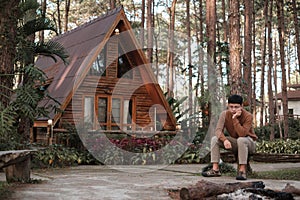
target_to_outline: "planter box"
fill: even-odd
[[[281,162],[300,162],[300,154],[278,154],[260,153],[255,153],[252,157],[252,159],[253,161],[262,162],[276,163]]]

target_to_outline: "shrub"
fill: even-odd
[[[264,140],[260,142],[257,142],[256,151],[258,153],[274,153],[293,154],[300,154],[299,149],[300,151],[300,139],[294,140],[290,139],[284,140],[280,140],[279,139],[272,141],[268,141]]]

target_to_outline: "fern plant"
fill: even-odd
[[[36,0],[25,0],[20,3],[17,22],[18,22],[16,46],[15,52],[11,55],[14,59],[14,74],[2,74],[2,75],[18,81],[15,88],[7,88],[7,90],[13,90],[13,94],[10,98],[8,95],[5,99],[9,99],[8,105],[0,102],[0,140],[1,144],[11,140],[12,133],[16,133],[20,134],[18,127],[22,127],[23,123],[28,124],[24,127],[29,128],[28,122],[32,124],[32,120],[41,115],[45,116],[47,113],[43,107],[39,107],[38,104],[47,94],[44,90],[41,89],[47,78],[43,72],[34,66],[34,61],[37,56],[41,55],[46,56],[50,56],[55,62],[60,58],[66,65],[68,56],[62,45],[54,41],[45,42],[41,41],[37,42],[33,39],[36,32],[43,30],[56,31],[53,21],[38,15],[36,11],[40,7]],[[0,81],[0,87],[5,87],[4,83]],[[25,133],[28,134],[30,130],[26,129]]]

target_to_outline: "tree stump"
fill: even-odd
[[[28,156],[23,157],[23,159],[15,164],[9,166],[4,168],[4,169],[6,176],[6,180],[8,183],[17,182],[28,182],[30,179],[30,164],[31,162],[30,155],[26,155]]]
[[[0,151],[0,169],[2,169],[3,168],[6,175],[6,180],[8,183],[15,182],[28,182],[30,179],[30,173],[31,153],[35,151],[31,150],[14,150],[12,151]]]

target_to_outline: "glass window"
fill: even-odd
[[[120,123],[120,117],[121,119],[120,113],[121,115],[120,109],[121,111],[121,100],[117,98],[113,98],[112,101],[112,122],[115,123]]]
[[[84,100],[84,124],[85,128],[93,128],[94,116],[94,97],[85,97]]]
[[[98,122],[102,123],[106,123],[107,121],[107,98],[101,98],[101,96],[98,100]]]
[[[89,75],[98,76],[106,76],[106,46],[105,46],[97,57],[95,61],[94,61],[90,70]]]
[[[117,77],[120,78],[125,78],[132,79],[133,77],[133,72],[132,67],[128,59],[126,54],[124,52],[120,45],[119,46],[119,55],[118,60],[117,73]]]
[[[132,122],[132,100],[124,100],[124,107],[123,120],[123,124],[131,124]]]

